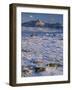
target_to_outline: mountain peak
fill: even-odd
[[[36,20],[32,20],[27,22],[22,23],[22,26],[29,27],[40,27],[44,28],[42,27],[49,28],[47,27],[51,28],[55,28],[59,29],[64,27],[59,23],[47,23],[39,19]]]
[[[44,26],[46,24],[41,20],[39,19],[37,20],[35,25],[38,26]]]

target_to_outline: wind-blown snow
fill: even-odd
[[[21,45],[21,58],[22,72],[22,76],[28,77],[29,76],[47,76],[58,75],[62,75],[63,73],[63,33],[56,33],[52,32],[54,33],[49,34],[51,33],[46,33],[46,34],[39,36],[41,35],[31,36],[22,36]]]

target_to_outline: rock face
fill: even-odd
[[[45,24],[43,21],[39,20],[37,20],[36,25],[37,26],[44,26]]]
[[[35,68],[35,72],[41,72],[45,71],[45,68],[43,67],[35,67],[34,70]]]
[[[50,63],[46,65],[49,67],[61,67],[62,65],[54,63]]]

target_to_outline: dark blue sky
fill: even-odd
[[[59,23],[63,24],[63,15],[61,14],[50,14],[38,13],[26,13],[22,12],[21,15],[21,19],[22,23],[25,22],[32,20],[36,20],[39,19],[49,23]]]

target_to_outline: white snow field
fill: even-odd
[[[40,34],[42,35],[38,34],[40,35],[25,36],[23,34],[21,42],[21,76],[24,77],[39,76],[47,76],[62,75],[63,73],[63,33],[57,33],[53,31],[52,33],[49,33],[50,31],[47,33],[42,34],[44,35]]]

